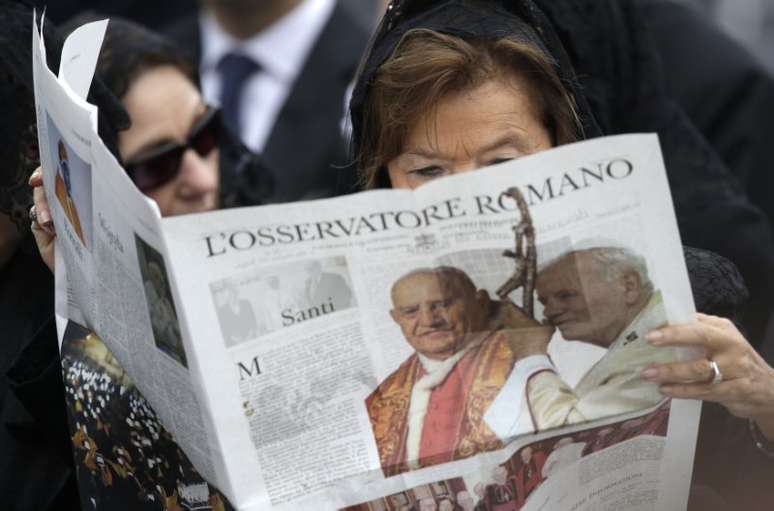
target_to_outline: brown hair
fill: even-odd
[[[432,111],[438,100],[451,93],[473,89],[488,80],[508,78],[517,73],[526,79],[533,109],[548,131],[554,145],[561,145],[579,140],[581,130],[574,100],[562,83],[554,67],[552,59],[533,43],[507,38],[492,40],[477,39],[467,40],[426,29],[415,29],[407,32],[392,54],[377,72],[364,103],[362,136],[358,158],[362,170],[361,183],[365,188],[390,187],[384,166],[401,153],[407,131],[422,116]]]

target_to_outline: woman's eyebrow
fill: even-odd
[[[144,143],[141,147],[136,150],[132,159],[154,150],[164,145],[180,142],[172,138],[165,136],[153,138]],[[207,105],[202,101],[200,101],[195,110],[190,121],[190,126],[192,127],[207,113]]]
[[[486,145],[478,149],[478,153],[487,153],[508,146],[514,147],[519,150],[525,150],[526,142],[523,137],[519,136],[519,134],[513,132],[509,132],[505,134]]]
[[[425,149],[420,147],[416,147],[402,153],[396,158],[396,161],[401,163],[408,164],[414,163],[414,159],[428,160],[428,162],[439,163],[445,163],[451,160],[431,151],[431,149]]]

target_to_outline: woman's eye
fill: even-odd
[[[497,164],[506,162],[511,161],[515,159],[515,157],[502,157],[500,158],[496,158],[491,160],[486,163],[486,166],[496,165]]]
[[[438,166],[428,166],[422,168],[416,169],[409,171],[409,174],[419,177],[426,178],[433,178],[441,176],[445,174],[445,170]]]

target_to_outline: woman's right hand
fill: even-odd
[[[55,249],[55,242],[56,234],[49,206],[45,194],[43,186],[42,170],[39,166],[33,173],[29,180],[29,184],[33,189],[33,199],[36,216],[36,220],[32,222],[31,228],[41,257],[46,265],[52,272],[54,271]]]

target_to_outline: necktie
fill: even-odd
[[[259,64],[247,56],[236,53],[229,53],[224,56],[217,65],[221,78],[221,87],[220,100],[224,123],[235,135],[239,135],[241,130],[240,115],[241,98],[247,78],[260,70]]]

